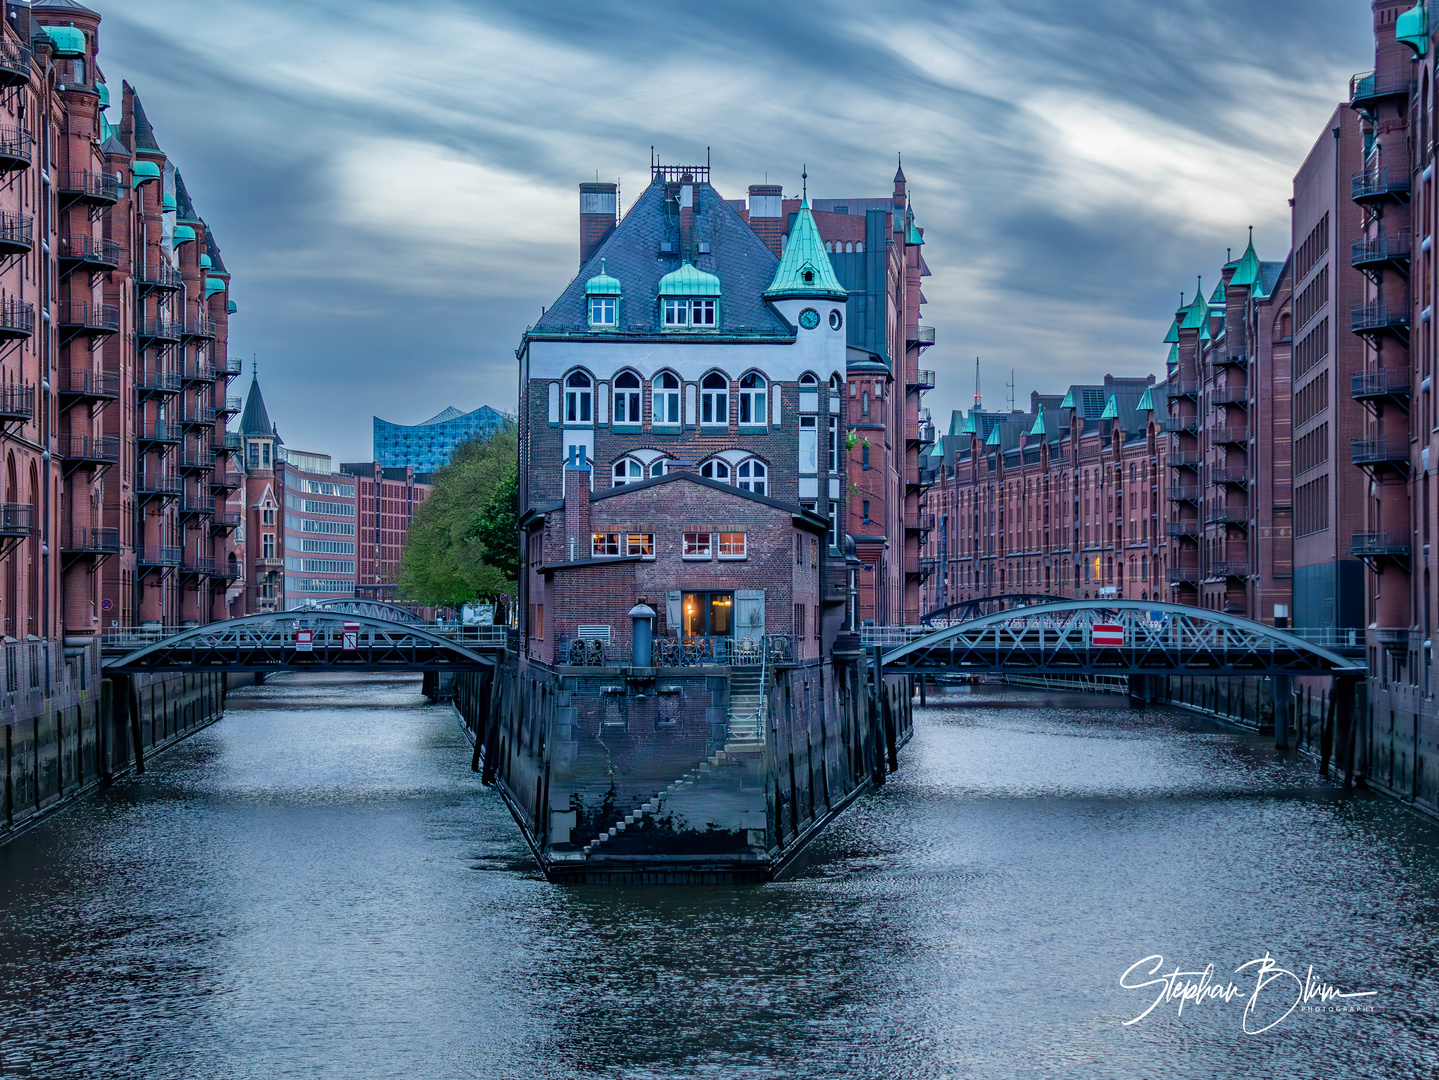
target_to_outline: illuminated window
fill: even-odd
[[[653,534],[627,534],[625,554],[629,556],[637,556],[647,559],[654,559],[654,539]]]
[[[712,555],[712,534],[707,532],[685,532],[683,536],[683,557],[689,559],[710,559]]]
[[[592,537],[592,557],[618,556],[620,552],[620,533],[594,533]]]
[[[742,559],[746,557],[746,532],[731,532],[729,533],[719,533],[719,559]]]

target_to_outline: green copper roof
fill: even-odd
[[[147,182],[159,179],[161,175],[159,166],[153,162],[142,160],[136,160],[132,166],[133,187],[137,188]]]
[[[1178,339],[1179,319],[1176,317],[1172,322],[1169,330],[1164,338],[1164,343],[1177,343]]]
[[[187,225],[176,225],[173,232],[173,246],[177,248],[183,243],[188,242],[192,242],[196,240],[196,234],[193,228]]]
[[[1152,412],[1156,410],[1153,402],[1152,387],[1149,387],[1143,394],[1136,407],[1136,411],[1145,411]]]
[[[1428,39],[1427,14],[1426,5],[1421,3],[1400,15],[1395,22],[1395,40],[1412,48],[1417,56],[1427,55]]]
[[[222,279],[213,277],[206,277],[206,298],[218,292],[222,292],[226,289],[227,285],[226,281]]]
[[[1036,420],[1029,433],[1031,435],[1036,435],[1043,436],[1047,434],[1045,422],[1043,405],[1040,404]]]
[[[1107,419],[1112,420],[1117,420],[1119,416],[1116,399],[1112,395],[1099,419],[1103,420]]]
[[[1231,285],[1237,287],[1253,287],[1260,279],[1260,261],[1254,249],[1251,230],[1250,240],[1247,248],[1242,257],[1237,261],[1234,273],[1230,280]]]
[[[211,257],[207,254],[201,254],[199,258],[199,266],[203,269],[210,269],[213,265]]]
[[[107,85],[102,81],[97,81],[96,87],[99,97],[100,109],[107,108],[110,104],[110,96]]]
[[[235,301],[232,300],[227,303],[227,313],[231,314],[236,313],[238,309]]]
[[[1205,328],[1208,314],[1208,306],[1204,300],[1201,292],[1197,292],[1191,305],[1186,309],[1184,318],[1178,329],[1191,329],[1200,330]]]
[[[606,259],[601,259],[601,273],[590,278],[586,284],[585,295],[607,295],[620,296],[622,292],[619,280],[607,274],[606,269]],[[715,278],[715,295],[718,295],[718,279]],[[664,282],[667,278],[661,280],[661,293],[664,293]],[[685,295],[695,295],[690,292]]]
[[[1000,428],[997,423],[992,429],[985,445],[994,446],[1001,446]]]
[[[721,296],[720,279],[712,274],[700,270],[686,261],[678,269],[663,276],[658,283],[658,295],[662,297],[667,296]]]
[[[1179,353],[1177,344],[1173,344],[1167,359],[1167,365],[1171,370],[1177,368],[1179,364]]]
[[[1209,302],[1210,306],[1223,306],[1226,300],[1226,295],[1223,281],[1222,279],[1211,296]]]
[[[178,208],[177,203],[174,195],[170,193],[165,193],[162,199],[162,212],[175,212]]]
[[[51,39],[56,56],[83,56],[86,51],[86,40],[84,32],[72,26],[46,26],[41,27]]]
[[[966,418],[960,432],[961,434],[965,433],[976,434],[976,426],[973,411]]]
[[[788,298],[807,298],[844,300],[848,294],[840,284],[827,254],[807,199],[801,205],[770,286],[765,290],[764,297],[769,300]]]
[[[964,429],[964,414],[962,410],[952,410],[949,431],[949,435],[955,435],[963,433]]]
[[[910,246],[916,246],[923,245],[924,241],[921,234],[914,224],[912,211],[907,213],[906,224],[906,244]]]
[[[1073,387],[1071,386],[1061,404],[1060,408],[1071,408],[1069,409],[1075,408]]]

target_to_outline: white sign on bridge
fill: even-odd
[[[1117,647],[1124,645],[1124,629],[1122,625],[1114,624],[1094,624],[1091,628],[1091,645],[1099,647]]]

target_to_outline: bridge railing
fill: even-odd
[[[766,635],[759,638],[703,638],[685,639],[662,637],[654,638],[652,648],[652,666],[658,667],[759,665],[790,662],[803,659],[803,640],[784,635]],[[556,635],[554,662],[561,665],[605,667],[630,665],[633,661],[629,642],[609,642],[600,638]]]

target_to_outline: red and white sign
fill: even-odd
[[[313,630],[297,630],[295,634],[295,650],[298,652],[313,652]]]
[[[358,647],[359,625],[352,622],[345,622],[342,635],[342,651],[357,651]]]
[[[1096,624],[1091,627],[1091,644],[1098,647],[1113,646],[1122,646],[1124,642],[1124,630],[1121,625],[1113,624]]]

